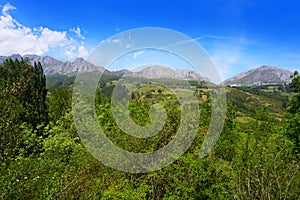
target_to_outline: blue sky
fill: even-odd
[[[1,9],[0,28],[0,55],[9,55],[13,53],[28,54],[49,55],[62,60],[73,60],[79,56],[86,58],[91,51],[102,41],[117,33],[138,27],[162,27],[172,29],[183,33],[194,39],[203,46],[216,65],[223,80],[237,73],[263,65],[272,65],[292,70],[300,70],[300,1],[281,1],[275,0],[271,1],[243,0],[212,0],[208,1],[192,0],[175,0],[171,1],[163,0],[116,1],[116,0],[85,1],[29,0],[24,1],[16,0],[5,1],[0,0]]]

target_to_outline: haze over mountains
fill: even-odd
[[[174,70],[169,67],[165,66],[155,66],[147,67],[137,72],[133,72],[129,70],[125,69],[117,71],[109,71],[102,67],[96,66],[88,62],[81,58],[77,58],[74,62],[68,61],[61,61],[56,59],[49,56],[25,55],[24,54],[23,58],[27,58],[31,63],[38,61],[42,64],[44,71],[47,76],[56,74],[60,74],[67,75],[79,71],[95,71],[95,70],[120,76],[129,76],[151,78],[167,78],[185,80],[208,80],[207,78],[203,77],[195,71],[186,69],[178,69]],[[291,82],[291,78],[292,72],[281,68],[270,66],[261,66],[261,67],[237,74],[237,75],[224,81],[223,85],[242,86],[263,85],[270,84],[268,85],[277,84],[287,84]],[[11,56],[0,56],[0,64],[2,64],[5,60],[9,58],[16,59],[22,59],[22,56],[15,54]]]

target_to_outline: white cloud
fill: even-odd
[[[88,55],[88,51],[87,50],[84,46],[80,46],[78,49],[78,57],[84,57]]]
[[[69,36],[67,31],[60,31],[52,30],[47,27],[35,27],[31,28],[21,24],[15,19],[10,15],[9,11],[16,9],[16,8],[8,3],[2,7],[2,14],[0,17],[0,55],[4,55],[7,56],[13,54],[19,54],[23,55],[28,54],[33,54],[42,55],[50,52],[51,51],[59,55],[63,58],[70,59],[80,56],[84,57],[88,54],[87,50],[83,45],[78,39],[83,40],[84,38],[79,27],[77,27],[74,31],[78,37],[77,41]]]
[[[81,31],[82,32],[81,28],[79,27],[77,27],[70,30],[75,33],[77,36],[79,38],[84,40],[86,38],[82,35]]]
[[[8,3],[4,5],[2,9],[2,13],[4,16],[8,16],[9,15],[8,11],[13,10],[15,10],[17,8],[13,6],[9,3]]]
[[[67,47],[65,51],[66,55],[70,58],[77,56],[76,55],[75,50],[76,52],[76,46],[71,45]]]
[[[133,57],[136,58],[141,55],[145,52],[145,50],[142,50],[134,52]]]
[[[115,39],[111,40],[113,39],[108,39],[107,41],[108,43],[119,44],[121,43],[121,40],[119,39]]]
[[[65,30],[64,32],[53,31],[48,28],[46,28],[40,27],[39,32],[40,30],[41,36],[40,34],[39,41],[43,44],[47,44],[51,47],[60,46],[62,46],[68,42],[68,41]]]

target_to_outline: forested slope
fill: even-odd
[[[289,87],[294,88],[294,95],[289,95],[289,99],[266,96],[235,88],[227,88],[227,111],[225,125],[217,144],[209,155],[203,158],[199,158],[199,151],[210,122],[211,108],[210,92],[202,83],[194,84],[199,101],[200,117],[199,126],[196,138],[187,152],[172,164],[160,170],[148,173],[136,174],[126,173],[109,168],[91,156],[82,143],[74,124],[71,106],[73,77],[55,77],[46,87],[46,80],[39,62],[32,66],[26,61],[8,60],[0,68],[0,110],[1,114],[0,127],[1,146],[0,153],[1,164],[0,175],[0,199],[252,199],[298,199],[300,195],[299,151],[300,115],[300,78],[296,72]],[[114,121],[111,108],[111,94],[118,77],[106,77],[105,81],[99,83],[95,103],[96,113],[99,124],[113,143],[126,150],[136,152],[150,152],[166,145],[176,133],[180,119],[179,103],[175,96],[167,89],[155,84],[146,84],[135,91],[129,102],[129,109],[131,116],[136,123],[141,125],[149,123],[149,106],[157,101],[162,101],[167,111],[168,119],[162,131],[155,136],[148,139],[138,139],[129,136],[121,131]]]

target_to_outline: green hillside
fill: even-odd
[[[290,87],[294,90],[281,90],[274,88],[238,88],[226,87],[227,99],[227,110],[224,126],[216,144],[207,155],[202,158],[198,156],[203,142],[207,137],[208,130],[217,127],[210,127],[212,108],[211,91],[203,82],[191,82],[191,87],[180,87],[181,81],[175,80],[162,80],[177,86],[174,90],[159,84],[159,80],[150,79],[140,83],[138,79],[131,80],[131,83],[121,83],[117,86],[120,76],[104,75],[97,87],[94,112],[88,105],[91,97],[85,93],[77,104],[85,108],[76,113],[72,109],[72,92],[75,76],[67,76],[55,75],[46,79],[39,64],[32,66],[25,61],[15,61],[11,60],[0,66],[0,108],[1,112],[0,129],[0,160],[0,199],[250,199],[300,199],[300,168],[299,164],[300,142],[299,137],[300,129],[300,77],[295,73]],[[153,172],[150,164],[165,161],[161,156],[148,162],[140,162],[138,166],[147,173],[130,173],[113,169],[92,156],[90,152],[103,158],[108,158],[118,166],[125,163],[128,169],[136,168],[124,154],[115,153],[112,158],[108,156],[112,146],[97,145],[107,138],[116,146],[131,153],[145,153],[144,155],[166,148],[173,142],[182,126],[186,127],[185,131],[196,130],[196,136],[186,152],[179,157],[175,157],[178,149],[173,149],[174,162]],[[162,124],[162,128],[149,137],[141,138],[130,135],[116,122],[116,116],[122,116],[123,112],[112,109],[112,98],[116,98],[116,104],[122,105],[127,94],[129,103],[122,107],[128,110],[129,118],[140,127],[145,127],[154,121]],[[181,116],[185,111],[180,104],[183,99],[189,105],[194,97],[199,110],[187,110],[192,120],[182,120]],[[94,122],[105,134],[105,138],[99,139],[101,135],[85,132]],[[81,119],[84,125],[76,127],[74,120],[80,116],[87,116]],[[165,117],[151,114],[151,107],[158,112],[165,111]],[[185,139],[192,136],[186,133],[176,144],[185,144]],[[128,131],[135,130],[129,120],[125,125]],[[127,88],[138,87],[128,96]],[[113,91],[119,88],[118,97],[112,97]],[[193,126],[192,119],[196,119],[197,126]],[[83,144],[89,139],[88,147]],[[82,134],[78,135],[78,130],[83,130]],[[153,108],[154,103],[161,105]],[[96,116],[95,121],[89,116]],[[216,109],[221,109],[217,104]]]

